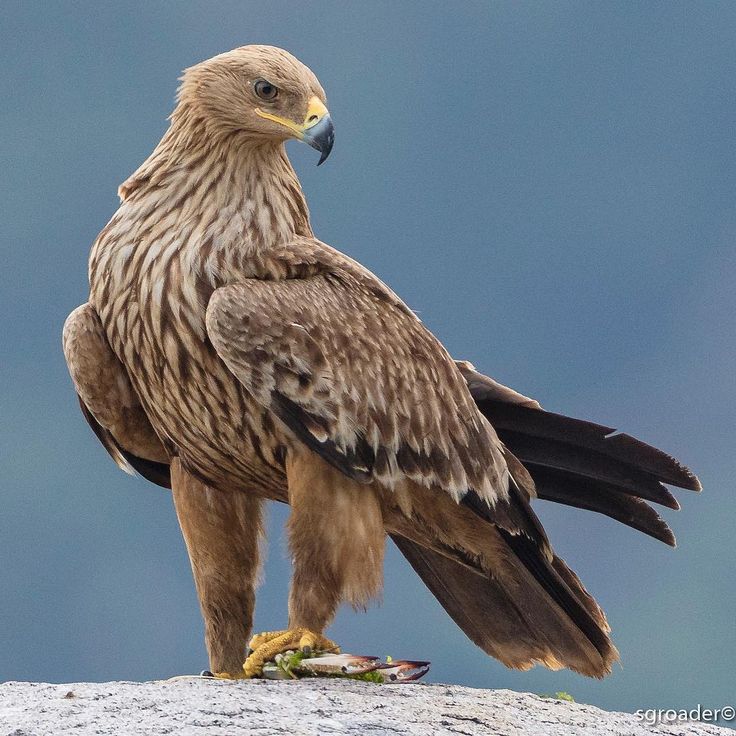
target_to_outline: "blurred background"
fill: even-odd
[[[118,472],[80,415],[59,345],[63,319],[87,297],[86,263],[90,244],[116,208],[118,184],[147,156],[165,130],[181,68],[233,47],[252,42],[284,46],[315,70],[327,92],[338,138],[331,159],[317,170],[315,152],[294,142],[288,146],[307,194],[316,235],[368,265],[400,294],[454,354],[558,411],[618,427],[677,455],[701,476],[704,494],[679,493],[682,512],[662,511],[679,538],[676,551],[600,516],[536,503],[553,542],[607,611],[624,664],[602,683],[565,672],[512,672],[482,654],[458,631],[393,547],[388,553],[384,604],[362,615],[343,610],[330,632],[350,652],[432,659],[434,681],[547,693],[559,690],[610,709],[733,705],[736,646],[733,523],[736,513],[736,253],[735,152],[736,6],[732,3],[322,2],[5,2],[0,7],[0,202],[2,353],[0,361],[0,679],[60,681],[161,678],[206,667],[202,627],[188,562],[168,492]],[[284,508],[270,512],[268,554],[255,629],[285,626],[289,569],[283,532]]]

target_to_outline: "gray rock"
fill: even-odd
[[[733,731],[702,723],[648,725],[631,714],[610,712],[588,705],[541,698],[533,694],[440,685],[377,685],[347,680],[304,680],[296,682],[249,681],[234,682],[203,679],[182,679],[173,681],[136,683],[126,682],[57,684],[10,682],[0,685],[0,736],[126,735],[237,736],[242,734],[318,736],[333,734],[353,734],[363,736],[394,736],[398,734],[428,736],[496,734],[506,736],[641,736],[652,734],[671,736],[733,736]]]

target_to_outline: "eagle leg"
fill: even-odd
[[[251,652],[243,665],[244,675],[249,678],[260,676],[265,663],[274,659],[277,654],[292,650],[299,650],[310,656],[314,651],[340,653],[340,648],[336,643],[320,634],[303,627],[282,631],[265,632],[256,635],[251,639],[250,646]]]
[[[345,602],[362,609],[381,591],[385,533],[383,516],[378,495],[373,487],[350,479],[337,470],[310,449],[297,446],[288,450],[286,464],[290,511],[288,531],[293,570],[289,596],[289,621],[287,630],[259,635],[251,643],[252,652],[244,666],[247,677],[259,674],[263,664],[280,652],[306,647],[331,651],[337,647],[321,633],[331,622],[340,603]]]
[[[262,499],[246,492],[229,492],[210,488],[186,471],[176,458],[170,467],[174,505],[188,551],[205,626],[205,637],[209,658],[209,670],[221,677],[234,678],[243,677],[242,666],[251,632],[259,563],[259,540],[262,531],[261,520]]]

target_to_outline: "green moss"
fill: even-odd
[[[288,658],[288,665],[291,670],[296,667],[308,656],[300,650],[296,650]]]
[[[539,697],[545,699],[553,699],[565,701],[570,702],[575,702],[574,697],[570,694],[564,691],[559,691],[553,694],[543,693],[545,694],[539,694]]]
[[[376,671],[365,672],[365,673],[349,675],[347,677],[351,679],[375,683],[378,684],[384,684],[384,680],[380,673]]]
[[[279,668],[290,677],[294,679],[298,679],[293,670],[297,667],[306,656],[303,652],[297,650],[289,654],[287,653],[277,659],[276,663]]]

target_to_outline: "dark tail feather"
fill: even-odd
[[[529,504],[529,497],[524,488],[526,481],[524,468],[518,462],[509,466],[513,480],[506,501],[499,500],[491,509],[473,490],[467,493],[460,503],[486,522],[495,526],[508,547],[549,596],[604,657],[612,645],[607,635],[609,628],[603,612],[592,597],[588,594],[575,574],[552,552],[542,525]]]
[[[515,535],[500,529],[502,535],[509,546],[547,594],[565,613],[569,618],[594,646],[604,660],[610,653],[612,645],[608,636],[609,626],[600,608],[582,586],[576,576],[566,575],[564,579],[559,575],[559,569],[572,573],[562,560],[554,555],[551,561],[546,558],[534,541],[523,534]],[[593,608],[589,605],[592,600]]]
[[[537,662],[553,669],[565,667],[598,679],[609,673],[618,653],[607,635],[608,627],[600,608],[584,589],[577,578],[559,558],[531,575],[518,577],[513,589],[508,589],[502,580],[483,571],[465,560],[455,559],[394,533],[392,539],[433,594],[457,624],[476,645],[508,666],[519,669],[528,669]],[[539,550],[529,552],[539,562]],[[521,559],[526,567],[530,559]]]
[[[694,491],[701,491],[701,486],[696,476],[686,467],[664,452],[630,436],[616,431],[616,429],[522,405],[474,396],[479,407],[496,429],[506,432],[515,432],[517,436],[545,439],[564,444],[577,449],[583,448],[594,451],[597,458],[603,457],[609,460],[609,468],[614,478],[635,471],[661,482]]]
[[[508,450],[522,462],[534,480],[539,498],[602,513],[671,545],[676,542],[668,526],[645,501],[653,502],[675,509],[679,508],[678,502],[664,483],[698,492],[701,488],[698,478],[687,468],[665,453],[628,435],[616,432],[612,428],[548,412],[530,405],[501,398],[497,392],[490,394],[487,385],[469,386],[479,408],[492,424]]]
[[[539,466],[534,467],[530,466],[529,470],[534,480],[539,498],[604,514],[620,522],[674,547],[676,543],[674,535],[669,527],[653,508],[641,499],[621,493],[619,488],[602,482],[592,483],[588,480],[567,472]]]
[[[497,428],[499,435],[506,446],[527,468],[531,474],[535,467],[549,468],[563,471],[574,477],[586,478],[594,483],[601,482],[618,489],[619,493],[634,496],[678,510],[679,505],[674,497],[655,476],[634,466],[592,450],[571,443],[532,436],[503,428]]]

